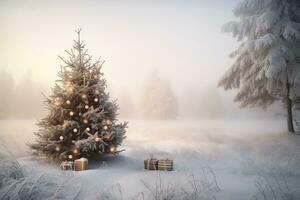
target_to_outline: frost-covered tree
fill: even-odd
[[[242,0],[233,11],[236,17],[240,20],[231,22],[224,25],[223,30],[226,32],[231,32],[236,39],[240,42],[239,48],[230,55],[235,58],[235,62],[219,82],[219,85],[227,89],[239,89],[234,101],[241,102],[241,107],[256,105],[267,107],[275,101],[280,100],[286,103],[288,126],[289,132],[294,132],[293,124],[292,105],[293,100],[300,96],[300,0]]]
[[[38,124],[40,128],[36,135],[38,138],[35,144],[30,145],[34,152],[43,155],[52,160],[73,160],[80,157],[93,158],[98,158],[106,154],[114,154],[118,153],[117,147],[121,145],[122,141],[125,136],[125,129],[128,122],[120,123],[116,119],[118,107],[116,101],[110,101],[109,96],[106,90],[106,82],[101,71],[102,66],[104,62],[100,62],[100,59],[92,63],[92,57],[88,54],[84,44],[80,39],[80,30],[78,30],[78,39],[71,51],[66,51],[70,57],[66,60],[61,58],[65,64],[58,74],[59,78],[56,83],[51,95],[46,99],[45,103],[50,113],[43,119]]]
[[[172,88],[170,84],[166,79],[160,78],[156,72],[149,74],[148,79],[144,88],[143,89],[141,101],[141,106],[140,110],[142,115],[147,118],[158,119],[173,119],[177,117],[178,111],[178,104],[177,99]]]

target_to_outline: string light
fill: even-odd
[[[96,75],[94,75],[94,79],[98,78],[98,76]]]
[[[58,146],[56,146],[55,149],[56,151],[60,151],[60,147]]]
[[[81,116],[83,114],[81,112],[77,115]]]
[[[62,140],[65,138],[62,136],[60,136],[59,139]]]
[[[85,109],[88,109],[90,107],[87,105],[85,105]]]
[[[108,128],[106,125],[102,128],[105,130],[109,129]]]
[[[66,102],[66,104],[70,105],[68,104],[72,103],[68,100]]]
[[[95,97],[94,102],[98,102],[98,98],[96,98]]]
[[[82,98],[86,99],[84,98],[87,98],[87,96],[88,95],[84,94],[83,93]]]
[[[75,133],[79,132],[78,131],[77,128],[74,128],[73,131]]]
[[[70,154],[69,156],[68,154],[68,158],[71,159],[74,157]]]
[[[61,99],[58,97],[54,99],[54,104],[57,106],[61,105]]]
[[[99,136],[98,138],[97,136],[95,139],[96,142],[99,142],[100,140]]]
[[[85,119],[82,121],[86,124],[89,122],[87,121],[89,120]]]
[[[109,151],[111,152],[115,152],[116,148],[114,146],[110,146]]]
[[[77,154],[78,153],[78,149],[74,149],[73,152],[73,153]]]
[[[107,124],[111,124],[111,122],[108,118],[106,121]]]
[[[72,92],[73,90],[72,83],[70,81],[66,81],[65,83],[65,87],[66,87],[68,91]]]
[[[73,110],[72,112],[71,110],[69,113],[70,116],[73,116],[74,114]]]
[[[95,90],[95,94],[100,94],[100,91],[99,90]]]
[[[90,131],[90,128],[88,127],[87,126],[86,131]]]

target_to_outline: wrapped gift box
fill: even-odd
[[[76,159],[74,162],[74,170],[77,171],[83,171],[88,169],[88,159],[84,158],[79,158],[81,159]]]
[[[158,161],[158,170],[167,171],[172,171],[173,169],[173,160],[166,159],[162,159]]]
[[[148,170],[157,170],[158,168],[158,160],[154,158],[149,158],[151,159],[144,160],[144,168]]]
[[[75,164],[71,161],[65,161],[60,164],[60,168],[63,170],[73,170],[73,165]]]

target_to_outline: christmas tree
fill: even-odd
[[[60,57],[65,64],[58,74],[59,78],[52,90],[52,95],[46,98],[45,104],[50,113],[38,123],[40,128],[35,134],[38,138],[35,144],[29,144],[35,154],[45,155],[48,159],[55,160],[73,160],[80,157],[85,157],[90,159],[99,158],[104,155],[111,154],[117,154],[122,150],[117,150],[125,136],[127,122],[118,123],[117,116],[118,105],[116,101],[110,101],[109,95],[106,89],[106,82],[101,71],[104,61],[98,60],[93,63],[92,58],[85,49],[85,45],[80,39],[80,29],[76,31],[78,35],[78,39],[73,47],[70,51],[66,51],[69,56],[67,60]]]

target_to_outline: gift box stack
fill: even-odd
[[[63,161],[60,166],[61,169],[64,170],[68,170],[83,171],[88,169],[88,159],[84,158],[79,158],[81,159],[77,159],[73,161],[75,162],[71,161]]]
[[[152,157],[154,156],[150,156],[150,158],[146,160],[144,160],[144,168],[147,170],[155,170],[168,171],[172,171],[173,169],[173,160],[167,159],[161,159],[159,160],[155,158]]]

